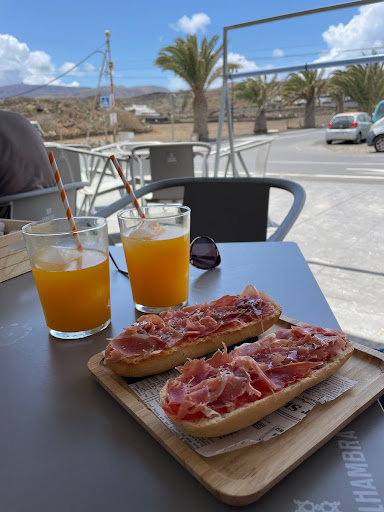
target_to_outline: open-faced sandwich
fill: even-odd
[[[212,352],[225,345],[230,346],[261,334],[270,328],[281,316],[281,307],[263,291],[258,292],[253,285],[248,285],[241,294],[232,296],[228,295],[209,303],[192,305],[176,310],[170,310],[157,315],[144,315],[118,336],[110,340],[105,352],[105,363],[111,370],[119,375],[129,377],[139,377],[157,374],[181,364],[189,359],[203,356]]]
[[[253,343],[245,343],[228,353],[225,346],[223,351],[218,350],[209,360],[201,359],[189,360],[182,366],[177,368],[181,375],[174,380],[169,380],[160,393],[160,399],[163,409],[177,429],[194,436],[205,437],[219,436],[234,432],[249,426],[277,409],[307,389],[320,382],[340,368],[352,354],[354,348],[343,332],[309,325],[304,325],[282,330],[266,336]]]

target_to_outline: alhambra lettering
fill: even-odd
[[[384,507],[371,474],[368,471],[368,464],[357,437],[354,431],[343,431],[338,434],[339,439],[338,444],[351,486],[353,490],[354,499],[357,505],[358,512],[384,512]]]

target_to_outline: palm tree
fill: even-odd
[[[315,69],[316,70],[305,70],[298,73],[291,73],[288,77],[287,81],[284,85],[283,94],[287,103],[292,103],[297,100],[303,99],[306,103],[305,107],[304,128],[311,128],[315,127],[315,113],[316,101],[319,97],[321,91],[326,87],[326,82],[323,78],[324,70],[319,71]]]
[[[253,131],[255,134],[262,133],[267,133],[266,106],[271,99],[278,94],[281,89],[281,83],[276,80],[276,75],[268,82],[266,75],[262,78],[259,76],[255,78],[249,78],[246,80],[235,85],[236,97],[240,99],[244,99],[254,104],[258,107],[258,111],[255,122]]]
[[[223,49],[222,45],[215,49],[219,36],[215,35],[209,41],[204,37],[199,48],[198,41],[196,35],[187,35],[185,40],[179,37],[174,41],[174,45],[168,46],[161,49],[157,58],[154,63],[164,70],[170,70],[183,79],[189,86],[193,94],[194,132],[198,134],[198,141],[208,140],[208,106],[205,92],[215,79],[222,75],[221,69],[217,67],[218,62],[222,55]]]
[[[346,70],[336,70],[330,80],[330,83],[342,90],[346,96],[348,96],[358,104],[360,110],[365,112],[372,113],[378,101],[382,100],[384,96],[384,67],[383,63],[367,63],[369,64],[353,65],[347,66]]]
[[[334,82],[332,78],[331,78],[327,80],[326,90],[330,95],[336,102],[336,113],[340,113],[344,112],[344,108],[345,96],[344,88],[340,87],[340,85],[335,82]]]

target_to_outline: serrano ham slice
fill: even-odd
[[[157,315],[143,315],[135,323],[128,327],[118,336],[110,340],[105,352],[105,362],[112,371],[123,376],[139,377],[159,373],[184,363],[189,358],[201,357],[225,345],[229,346],[259,335],[270,328],[280,317],[281,307],[263,291],[259,293],[253,285],[248,285],[240,295],[227,295],[209,303],[191,305],[174,311],[170,310]]]
[[[159,395],[163,408],[177,429],[196,436],[207,437],[223,435],[249,426],[286,403],[306,389],[313,386],[333,373],[349,358],[353,350],[351,343],[342,332],[309,325],[304,325],[274,332],[254,343],[246,343],[228,353],[225,346],[223,351],[218,351],[209,359],[192,360],[176,369],[181,373],[177,379],[168,381]],[[198,392],[204,388],[204,393]]]

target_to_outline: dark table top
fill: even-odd
[[[111,289],[112,323],[105,331],[84,340],[60,341],[49,336],[31,272],[0,284],[0,404],[1,408],[0,433],[0,510],[5,512],[88,511],[94,512],[117,509],[170,511],[178,509],[194,512],[200,509],[218,511],[234,508],[220,502],[206,490],[185,470],[94,380],[87,368],[89,358],[104,349],[109,338],[117,334],[136,319],[132,301],[129,281],[111,266]],[[383,428],[383,413],[377,401],[360,416],[254,504],[239,508],[255,511],[317,511],[342,512],[384,510],[382,463],[384,459]],[[296,244],[284,242],[219,244],[223,264],[218,268],[207,273],[191,267],[189,303],[209,301],[222,295],[240,293],[248,283],[265,290],[282,306],[284,315],[309,323],[336,328],[338,324]],[[351,468],[339,441],[344,439],[354,440],[355,462],[361,465]],[[111,248],[115,257],[124,266],[122,247]]]

